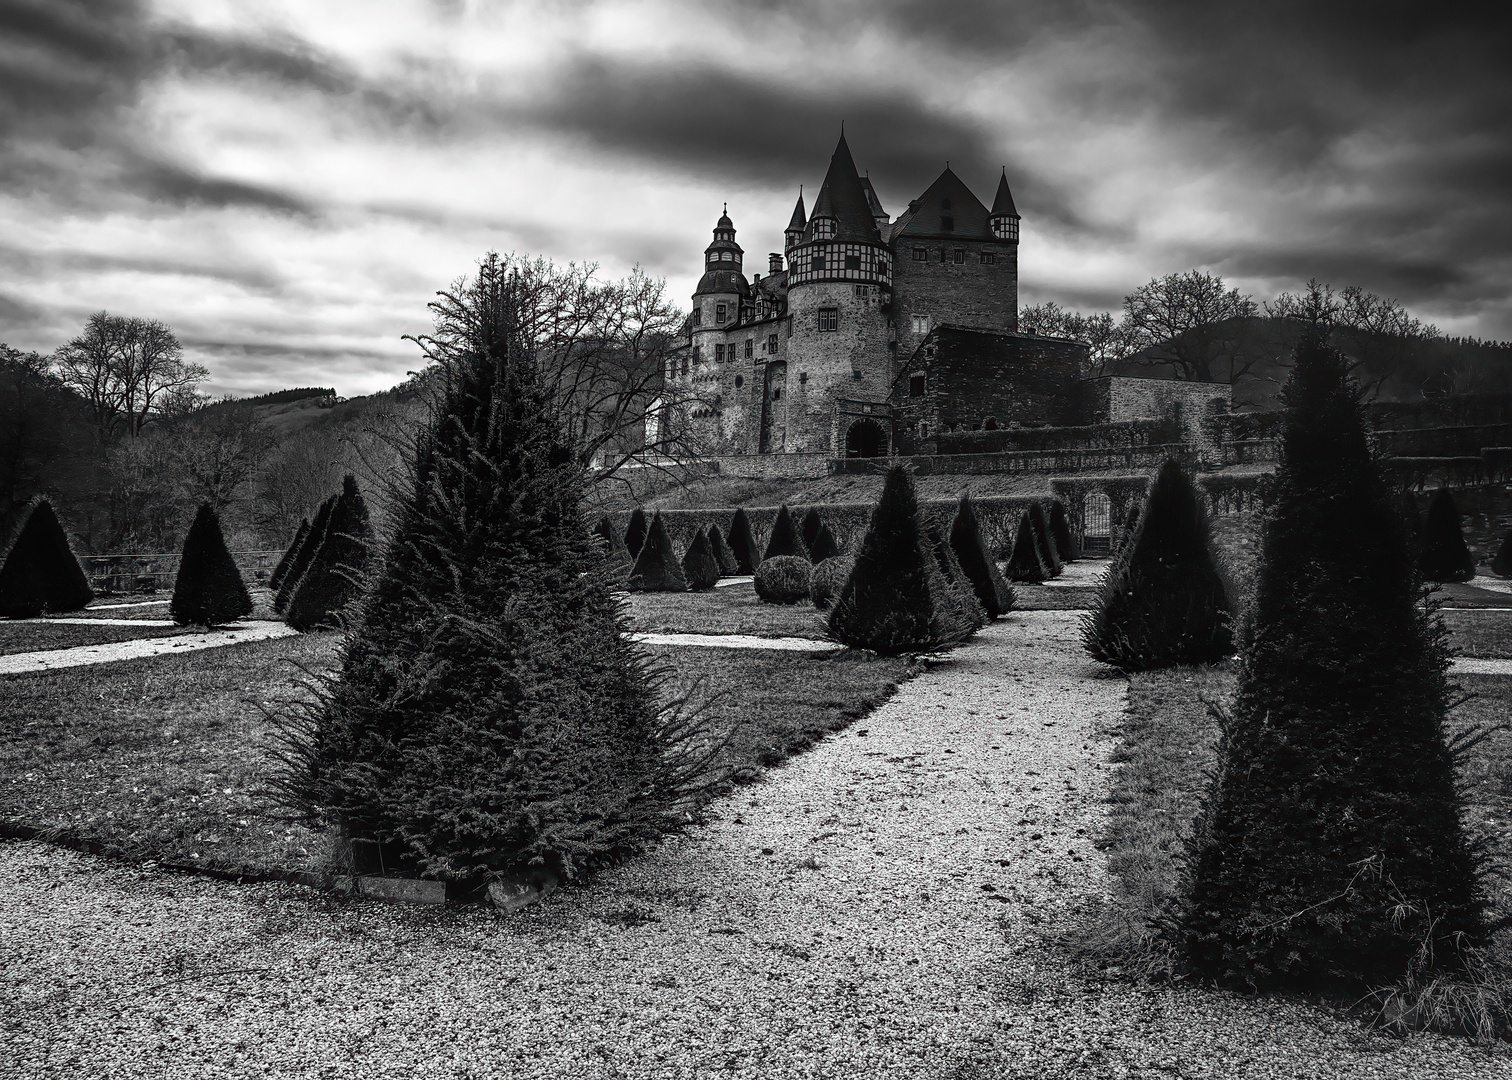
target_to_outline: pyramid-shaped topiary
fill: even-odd
[[[1054,540],[1051,535],[1047,516],[1039,503],[1033,503],[1028,510],[1031,527],[1034,532],[1037,547],[1050,577],[1058,577],[1063,573],[1063,569]]]
[[[687,588],[694,591],[706,591],[715,588],[720,576],[720,569],[708,537],[704,530],[700,529],[696,533],[682,560],[682,568]]]
[[[843,644],[888,655],[937,651],[963,641],[975,630],[946,595],[949,587],[924,534],[911,474],[902,466],[891,467],[850,575],[833,604],[827,623],[828,637]]]
[[[973,504],[968,494],[963,494],[957,508],[950,534],[950,543],[962,570],[973,589],[979,603],[988,619],[995,619],[1010,612],[1014,602],[1013,592],[987,548]]]
[[[1058,557],[1063,564],[1073,562],[1078,555],[1074,538],[1070,528],[1065,506],[1059,499],[1052,503],[1049,515],[1049,529]]]
[[[810,547],[810,559],[816,565],[824,560],[838,556],[841,552],[838,543],[826,523],[821,525]]]
[[[1493,572],[1502,577],[1512,577],[1512,531],[1504,540],[1493,559],[1491,566]]]
[[[809,507],[802,517],[799,531],[806,547],[811,554],[823,523],[817,508]]]
[[[294,561],[299,548],[310,532],[311,524],[308,518],[303,518],[291,542],[276,565],[268,580],[268,588],[276,594],[280,588]]]
[[[1008,578],[1015,583],[1038,584],[1048,579],[1050,575],[1029,513],[1025,512],[1020,516],[1013,547],[1005,568]]]
[[[482,263],[477,280],[436,302],[438,329],[427,350],[438,363],[439,396],[395,508],[394,534],[342,655],[339,675],[307,723],[286,723],[282,792],[287,802],[320,819],[337,821],[348,838],[374,846],[386,866],[406,873],[478,884],[500,877],[576,876],[640,844],[681,817],[685,792],[699,761],[679,756],[688,732],[659,702],[646,657],[633,642],[579,508],[587,480],[577,456],[565,442],[535,368],[536,351],[518,337],[515,300],[520,280],[492,255]]]
[[[1128,672],[1188,664],[1214,663],[1232,653],[1231,610],[1224,584],[1213,559],[1206,517],[1194,486],[1176,461],[1168,460],[1161,468],[1150,492],[1134,546],[1111,567],[1102,585],[1097,605],[1083,625],[1083,644],[1093,658]]]
[[[1467,582],[1475,576],[1475,561],[1464,539],[1459,512],[1451,491],[1446,488],[1439,488],[1431,499],[1423,532],[1419,568],[1423,579],[1434,582]]]
[[[711,524],[708,529],[709,542],[722,576],[732,577],[740,574],[738,561],[717,524]]]
[[[178,568],[173,597],[170,604],[170,617],[179,625],[198,625],[208,627],[227,623],[252,614],[253,603],[241,574],[225,544],[218,516],[209,503],[201,505],[186,537]]]
[[[1283,398],[1285,413],[1274,501],[1263,531],[1252,640],[1247,646],[1232,714],[1225,721],[1218,770],[1193,838],[1177,943],[1195,973],[1245,987],[1363,988],[1389,985],[1418,964],[1423,981],[1457,967],[1464,946],[1484,940],[1483,902],[1470,849],[1462,830],[1452,754],[1444,740],[1450,698],[1444,633],[1437,617],[1421,605],[1409,542],[1368,444],[1358,389],[1348,379],[1346,361],[1318,329],[1308,329],[1299,343]],[[1160,512],[1153,492],[1146,520],[1155,529]]]
[[[32,503],[0,567],[0,616],[11,618],[33,618],[41,614],[76,611],[88,606],[94,594],[51,504],[43,498]]]
[[[737,564],[737,574],[742,575],[753,574],[761,561],[759,550],[748,516],[743,508],[737,508],[733,516],[728,537],[729,544]]]
[[[633,564],[633,560],[623,540],[607,516],[601,516],[592,531],[612,581],[622,581],[628,574]]]
[[[809,550],[792,519],[788,507],[784,504],[779,508],[762,561],[781,556],[790,556],[809,559]]]
[[[970,625],[973,630],[979,629],[987,623],[985,611],[976,597],[974,587],[962,568],[948,540],[937,528],[930,526],[925,532],[940,570],[949,588],[946,596],[956,618]]]
[[[373,536],[367,508],[353,476],[348,474],[331,512],[324,537],[291,595],[285,614],[286,624],[302,632],[318,629],[342,629],[345,624],[345,609],[361,594]]]
[[[283,614],[299,582],[318,549],[322,541],[338,496],[332,495],[321,503],[308,531],[295,552],[275,594],[273,606],[276,613]]]
[[[627,587],[632,591],[652,592],[663,591],[687,591],[688,585],[669,533],[658,511],[653,516],[640,551],[631,570]]]
[[[624,543],[631,556],[632,560],[638,557],[647,537],[648,525],[643,507],[637,506],[632,511],[624,536]]]

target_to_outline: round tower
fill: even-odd
[[[690,367],[683,380],[693,431],[711,447],[721,447],[738,425],[738,410],[727,408],[734,403],[734,378],[741,370],[736,362],[736,330],[751,302],[751,288],[743,272],[743,250],[735,239],[736,231],[726,208],[713,229],[713,239],[705,250],[705,269],[692,296]]]

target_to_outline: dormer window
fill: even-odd
[[[835,236],[836,222],[830,218],[814,218],[813,223],[814,239],[830,239]]]
[[[1017,218],[1009,217],[997,217],[992,220],[992,231],[997,238],[1017,243],[1019,239],[1019,222]]]

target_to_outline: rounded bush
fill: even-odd
[[[843,587],[855,564],[854,556],[838,555],[826,559],[814,565],[810,577],[809,596],[816,608],[824,610],[829,608]]]
[[[769,603],[794,604],[809,597],[810,575],[811,565],[807,559],[797,556],[776,556],[764,559],[755,572],[754,583],[755,591],[762,600]]]

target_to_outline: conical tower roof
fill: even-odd
[[[787,228],[788,231],[797,230],[801,231],[806,227],[807,219],[804,201],[801,190]]]
[[[1006,177],[1005,168],[1000,179],[990,213],[992,217],[1003,216],[1019,217],[1012,197]]]
[[[880,235],[876,227],[874,216],[843,132],[832,156],[830,165],[815,205],[807,238],[812,240],[812,223],[814,218],[827,217],[835,219],[837,226],[834,240],[880,242]]]

